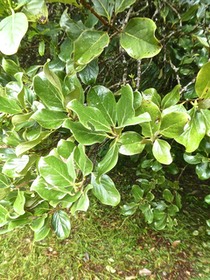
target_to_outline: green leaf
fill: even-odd
[[[9,213],[5,207],[3,207],[0,203],[0,227],[5,226],[3,225],[7,224],[7,217],[9,214]]]
[[[56,205],[56,203],[58,204],[64,198],[68,192],[67,189],[65,193],[65,191],[61,191],[55,187],[53,186],[49,186],[44,179],[38,176],[33,182],[31,186],[31,191],[35,191],[40,197],[47,201],[49,201],[50,204]]]
[[[139,186],[135,184],[132,186],[132,194],[135,200],[135,202],[140,202],[142,199],[144,194],[144,190]]]
[[[42,109],[38,110],[32,115],[30,119],[34,120],[40,124],[43,127],[47,129],[56,129],[60,127],[64,121],[67,116],[66,114],[62,112],[58,112],[46,109]]]
[[[63,210],[59,210],[53,214],[52,221],[52,226],[55,232],[59,239],[64,239],[70,236],[71,225],[69,217],[66,212],[62,211]]]
[[[26,152],[27,151],[33,148],[43,141],[45,139],[51,134],[51,132],[45,131],[44,131],[40,133],[40,135],[33,140],[31,140],[24,142],[20,143],[16,148],[16,152],[17,156],[19,156]]]
[[[7,161],[4,165],[2,171],[4,174],[11,178],[21,177],[22,176],[21,173],[26,166],[29,162],[29,156],[27,155],[23,155],[22,157],[16,158],[12,158]]]
[[[88,91],[87,98],[88,105],[96,108],[100,110],[103,114],[106,119],[110,125],[115,126],[116,120],[116,103],[114,95],[110,90],[103,86],[96,86],[92,88]]]
[[[14,76],[16,80],[17,81],[13,81],[9,82],[6,86],[6,94],[12,98],[13,100],[16,99],[18,100],[20,105],[24,108],[25,106],[25,101],[24,99],[25,93],[23,81],[23,73],[16,73]]]
[[[111,128],[109,123],[108,123],[106,119],[103,115],[101,111],[100,112],[97,108],[91,107],[87,107],[83,105],[78,101],[76,99],[68,103],[67,107],[73,111],[77,114],[80,121],[82,125],[91,130],[94,131],[111,132]]]
[[[8,230],[10,231],[17,228],[21,228],[28,224],[30,224],[32,219],[31,218],[32,214],[28,212],[23,215],[22,215],[14,220],[10,221],[8,225]]]
[[[136,2],[136,0],[116,0],[115,3],[115,12],[116,16],[117,14],[122,12]]]
[[[76,213],[74,212],[80,211],[84,211],[86,212],[88,210],[89,206],[89,199],[87,193],[89,190],[93,188],[94,187],[90,184],[88,184],[85,189],[83,193],[81,195],[79,199],[75,202],[71,208],[71,214],[73,215]]]
[[[199,153],[195,154],[197,155],[193,155],[185,153],[184,154],[183,156],[185,161],[190,164],[197,164],[201,163],[204,157],[204,156]]]
[[[92,172],[93,168],[93,164],[91,160],[89,159],[85,153],[85,147],[83,145],[79,144],[77,148],[75,149],[74,154],[74,159],[78,167],[82,172],[84,177],[88,175]]]
[[[204,98],[205,99],[210,98],[210,78],[209,80],[210,74],[210,62],[208,62],[201,68],[197,75],[196,80],[195,86],[195,90],[197,94],[200,98]]]
[[[203,118],[206,128],[206,135],[209,136],[210,136],[210,110],[204,109],[200,109],[200,113],[202,114]]]
[[[122,33],[120,39],[120,43],[121,45],[131,57],[135,59],[150,58],[156,55],[160,52],[161,48],[161,46],[160,42],[156,39],[155,35],[156,25],[151,19],[147,18],[132,18],[125,27],[125,28]]]
[[[6,197],[9,192],[10,194],[10,185],[11,183],[8,177],[3,174],[0,174],[0,201]]]
[[[143,150],[145,146],[146,145],[141,143],[143,138],[142,139],[141,135],[136,132],[132,131],[128,131],[130,132],[123,132],[119,139],[120,146],[119,153],[126,155],[129,155],[140,154]]]
[[[36,94],[41,100],[46,107],[51,110],[58,111],[65,111],[63,105],[63,101],[57,88],[50,82],[49,81],[43,72],[41,72],[34,77],[33,82],[34,89]]]
[[[75,138],[80,144],[87,145],[92,145],[96,143],[101,143],[105,140],[107,135],[106,134],[105,132],[99,132],[90,130],[85,127],[80,123],[79,122],[75,122],[68,120],[66,120],[63,125],[65,127],[71,130]]]
[[[189,114],[191,118],[191,119],[186,126],[185,125],[184,131],[180,136],[176,136],[175,139],[177,142],[185,146],[187,154],[188,153],[190,153],[196,150],[198,147],[206,132],[206,128],[203,116],[201,113],[202,112],[197,111],[196,108],[192,108]]]
[[[67,140],[62,139],[58,142],[57,147],[57,151],[60,156],[66,159],[68,159],[70,155],[73,151],[76,145],[72,142]]]
[[[138,204],[134,202],[132,202],[127,204],[126,204],[121,207],[121,211],[122,215],[128,216],[132,215],[136,212],[138,208]]]
[[[173,159],[172,159],[170,151],[171,147],[168,142],[164,141],[166,140],[156,139],[153,145],[152,151],[154,156],[157,161],[163,164],[164,164],[168,165],[172,163]]]
[[[161,107],[164,109],[174,105],[177,104],[180,99],[180,91],[181,85],[176,85],[171,92],[170,92],[164,96],[161,103]]]
[[[35,220],[34,219],[30,225],[31,229],[36,232],[37,231],[39,230],[44,226],[45,222],[46,219],[48,215],[47,214],[46,212],[45,215],[44,213],[41,217],[37,217]]]
[[[196,173],[198,176],[200,180],[206,180],[210,178],[210,166],[209,162],[201,162],[201,163],[196,165]]]
[[[79,72],[79,76],[82,82],[86,85],[91,85],[95,84],[97,77],[99,73],[99,71],[98,60],[96,59],[92,61],[83,69],[83,70]]]
[[[15,61],[8,59],[3,58],[2,61],[2,67],[6,73],[12,76],[13,76],[17,73],[19,72],[23,72],[23,70],[20,66],[15,63]]]
[[[110,147],[108,151],[104,157],[101,162],[99,162],[97,171],[98,173],[98,177],[99,177],[103,174],[107,173],[109,171],[113,168],[114,168],[117,163],[118,159],[118,154],[119,148],[117,143],[111,143]]]
[[[82,33],[77,39],[74,43],[74,63],[77,65],[86,65],[101,54],[104,49],[109,43],[109,35],[105,32],[93,30],[86,30],[82,32]]]
[[[149,100],[144,100],[143,99],[141,107],[137,110],[138,115],[139,114],[148,112],[152,120],[149,122],[141,123],[142,131],[143,135],[147,137],[151,137],[159,130],[161,122],[160,123],[161,116],[161,112],[159,108],[156,104]]]
[[[32,126],[34,122],[33,120],[29,120],[32,114],[33,114],[31,111],[30,113],[22,114],[18,114],[13,116],[12,119],[12,123],[16,131],[18,131],[23,128]]]
[[[45,0],[29,0],[31,1],[27,1],[26,5],[24,5],[23,11],[27,16],[30,21],[40,21],[41,23],[45,23],[46,23],[48,16],[48,9],[46,5]],[[43,22],[41,20],[41,18],[43,18]]]
[[[22,215],[25,213],[24,207],[25,203],[25,200],[24,191],[20,191],[18,188],[18,193],[14,203],[13,206],[14,210],[17,214]]]
[[[108,19],[109,23],[111,21],[112,13],[113,13],[114,5],[113,1],[107,0],[94,0],[92,1],[94,5],[94,10],[100,15]]]
[[[47,79],[58,91],[60,99],[63,101],[62,86],[59,78],[53,71],[49,69],[49,61],[48,61],[44,64],[43,69],[43,73],[44,71],[45,76]]]
[[[17,105],[17,100],[11,99],[12,98],[8,98],[1,96],[0,97],[0,112],[6,113],[9,114],[17,114],[22,112],[22,110],[18,104]]]
[[[132,87],[131,89],[130,85],[125,85],[127,86],[123,86],[120,91],[121,92],[121,96],[117,104],[117,114],[118,126],[121,127],[125,124],[127,120],[134,117],[135,115],[135,111],[133,105],[133,99],[134,99]]]
[[[106,205],[115,206],[119,204],[120,200],[120,194],[116,188],[114,183],[108,175],[104,174],[101,177],[100,183],[98,183],[94,174],[92,173],[91,179],[91,183],[93,187],[92,192],[93,190],[93,193],[101,202],[102,203]]]
[[[38,164],[38,168],[39,172],[46,182],[54,186],[57,186],[59,190],[72,185],[72,179],[69,174],[68,171],[67,165],[61,160],[54,156],[49,155],[45,157],[41,157],[39,162]]]
[[[134,117],[129,118],[125,121],[123,125],[124,127],[129,126],[145,123],[147,123],[151,121],[151,118],[148,112],[146,112],[144,113]]]
[[[36,242],[40,241],[44,239],[49,235],[50,231],[50,227],[48,221],[45,221],[45,224],[39,229],[35,231],[34,236],[34,241]]]
[[[0,50],[3,54],[7,55],[11,55],[15,54],[18,50],[21,41],[27,31],[28,27],[28,22],[27,18],[25,14],[20,12],[18,13],[14,13],[13,11],[13,14],[3,19],[0,23]]]
[[[210,195],[207,195],[205,198],[205,202],[208,204],[210,204]]]
[[[184,128],[184,127],[189,120],[189,118],[190,118],[188,114],[183,112],[173,112],[163,116],[161,120],[160,133],[166,137],[173,138],[177,137],[178,136],[183,132]]]
[[[174,199],[174,195],[172,194],[170,190],[166,189],[164,189],[163,193],[163,197],[165,200],[166,201],[170,203],[172,203]]]

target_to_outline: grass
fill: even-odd
[[[146,279],[138,273],[145,268],[151,272],[151,276],[145,277],[149,279],[174,280],[194,279],[209,280],[210,270],[210,245],[202,227],[200,229],[200,236],[193,236],[193,229],[198,227],[198,221],[191,226],[187,215],[180,214],[178,227],[172,232],[168,232],[162,233],[154,231],[146,227],[140,221],[138,216],[129,218],[122,217],[117,209],[101,205],[92,198],[91,204],[92,207],[86,215],[82,213],[72,221],[72,231],[71,236],[67,239],[62,241],[57,239],[53,236],[41,242],[34,244],[32,231],[26,228],[17,230],[6,235],[0,236],[0,279],[3,280],[68,280],[87,280],[91,279],[95,280],[122,279],[128,280],[137,279]]]

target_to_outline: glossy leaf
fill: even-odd
[[[108,123],[106,119],[103,115],[101,111],[99,111],[99,109],[92,107],[87,107],[83,105],[79,102],[76,100],[74,100],[69,103],[68,104],[68,108],[75,112],[77,114],[82,125],[89,129],[93,131],[100,131],[111,132],[110,124]]]
[[[25,203],[25,200],[24,191],[22,191],[18,190],[18,192],[17,196],[13,205],[14,210],[17,214],[22,215],[25,213],[24,207]]]
[[[11,178],[21,177],[21,171],[25,168],[29,161],[29,157],[28,155],[24,155],[21,157],[17,158],[12,158],[7,161],[4,165],[2,171],[4,174]]]
[[[62,211],[63,210],[59,210],[53,214],[52,221],[52,226],[55,232],[58,237],[58,238],[63,239],[67,238],[70,235],[71,225],[69,217],[66,212]]]
[[[37,122],[43,127],[47,129],[56,129],[60,127],[64,121],[67,116],[66,114],[62,112],[58,112],[46,109],[40,109],[42,110],[37,110],[31,117],[31,119],[35,120]]]
[[[56,157],[54,156],[50,156],[42,157],[41,158],[38,164],[38,168],[41,175],[46,181],[47,182],[52,185],[62,189],[71,185],[72,183],[72,179],[69,174],[68,171],[67,165],[62,161]]]
[[[163,164],[164,164],[168,165],[172,163],[173,160],[170,151],[171,147],[167,141],[160,139],[156,139],[153,145],[152,150],[154,156],[157,161]]]
[[[0,23],[0,50],[3,54],[7,55],[11,55],[15,54],[18,50],[21,41],[27,31],[28,27],[28,22],[27,18],[25,14],[21,12],[15,13],[13,11],[13,14],[9,16],[4,18]]]
[[[207,195],[205,198],[205,202],[209,204],[210,204],[210,195]]]
[[[191,119],[188,123],[184,129],[184,131],[180,136],[176,136],[175,139],[177,142],[185,146],[187,154],[188,153],[190,153],[196,150],[198,147],[206,132],[206,128],[203,116],[200,112],[193,108],[190,112]]]
[[[37,231],[41,229],[44,225],[45,221],[47,217],[47,213],[45,213],[45,214],[40,217],[39,217],[32,221],[31,225],[30,226],[33,231]]]
[[[92,172],[91,183],[93,187],[92,191],[93,193],[101,202],[102,203],[106,205],[115,206],[119,204],[120,200],[120,194],[116,188],[114,183],[109,176],[105,174],[101,176],[101,178],[100,183],[98,183],[94,174]]]
[[[82,32],[82,33],[77,39],[74,43],[74,61],[76,66],[79,65],[86,65],[101,54],[104,49],[109,43],[109,37],[107,33],[105,32],[93,30],[86,30]]]
[[[72,142],[67,140],[62,139],[58,142],[57,147],[57,151],[60,156],[66,159],[68,159],[70,155],[73,151],[76,145]]]
[[[52,132],[44,131],[40,133],[40,135],[33,140],[28,140],[30,141],[23,142],[19,144],[18,145],[16,148],[16,152],[17,156],[23,155],[22,154],[38,145],[40,143],[45,139],[46,139],[51,133]]]
[[[92,88],[91,88],[88,93],[87,96],[88,105],[95,107],[101,111],[106,119],[109,123],[110,125],[115,126],[116,118],[116,103],[114,95],[110,90],[103,86],[96,86]]]
[[[119,153],[126,155],[131,155],[138,154],[142,152],[145,146],[146,145],[141,143],[143,138],[137,133],[133,131],[128,131],[130,132],[124,132],[119,139],[120,146]]]
[[[112,14],[114,7],[114,5],[113,0],[109,1],[111,0],[93,0],[94,10],[100,15],[108,19],[109,23],[110,22]]]
[[[164,189],[163,193],[163,197],[167,202],[172,203],[174,199],[174,196],[169,189]]]
[[[37,95],[41,100],[46,107],[51,110],[58,111],[64,111],[63,102],[61,96],[60,98],[60,93],[57,88],[52,85],[52,83],[50,83],[46,77],[43,72],[41,72],[34,77],[33,83],[34,89]]]
[[[87,185],[87,186],[84,191],[79,198],[73,205],[71,208],[71,214],[73,215],[76,213],[74,212],[80,211],[84,211],[86,212],[88,210],[89,206],[89,199],[87,193],[89,190],[93,188],[94,187],[91,184]]]
[[[180,89],[181,87],[182,86],[178,85],[174,87],[173,90],[164,96],[161,103],[161,107],[164,109],[174,105],[177,104],[180,99]]]
[[[106,173],[112,169],[117,164],[118,158],[118,154],[119,148],[117,144],[115,143],[113,144],[112,142],[112,144],[108,151],[102,160],[102,161],[99,162],[97,171],[98,173],[98,177],[102,176],[101,175]]]
[[[197,94],[200,98],[204,98],[205,99],[210,98],[210,78],[209,80],[210,74],[210,62],[208,62],[202,67],[198,73],[196,78],[195,89]]]
[[[199,179],[202,180],[206,180],[210,178],[210,166],[209,162],[203,162],[196,165],[196,174],[197,174]]]
[[[7,222],[7,217],[9,213],[5,207],[0,204],[0,227],[4,226]]]
[[[151,19],[147,18],[132,18],[125,27],[125,28],[122,33],[120,39],[120,44],[132,58],[139,59],[146,58],[150,58],[156,55],[160,52],[161,48],[161,46],[160,42],[156,39],[155,35],[156,25]]]
[[[84,127],[81,123],[77,122],[73,122],[69,120],[68,120],[66,121],[65,121],[63,126],[71,130],[75,138],[80,144],[87,145],[92,145],[96,143],[101,143],[105,140],[106,136],[106,134],[105,132],[101,132],[93,131]]]
[[[118,126],[120,127],[124,125],[128,119],[130,119],[134,117],[135,115],[135,113],[133,105],[133,91],[129,84],[125,86],[123,86],[120,91],[121,92],[121,96],[117,104],[117,114]]]
[[[79,144],[77,148],[75,149],[74,154],[74,159],[78,167],[82,172],[84,177],[88,175],[92,172],[93,168],[93,164],[91,160],[89,159],[85,153],[85,147],[83,145]]]
[[[178,136],[183,132],[184,128],[184,127],[189,120],[189,116],[187,113],[181,112],[172,112],[172,113],[164,115],[161,120],[160,133],[166,137],[173,138]]]
[[[39,229],[35,231],[34,236],[34,241],[36,242],[40,241],[44,239],[49,235],[50,231],[50,227],[47,220],[46,222],[45,220],[45,224]]]
[[[82,82],[86,85],[91,85],[95,84],[97,77],[99,73],[99,68],[97,59],[96,59],[92,61],[83,69],[83,70],[79,72],[79,76]]]
[[[130,7],[130,6],[136,2],[136,0],[116,0],[115,3],[115,12],[116,16],[117,14],[122,12],[126,9]]]
[[[5,98],[7,97],[0,96],[0,112],[6,113],[9,114],[17,114],[22,112],[22,110],[18,104],[17,105],[17,100],[14,100],[10,98]]]

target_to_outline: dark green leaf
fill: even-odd
[[[53,214],[52,221],[52,226],[55,232],[59,239],[64,239],[70,236],[71,225],[69,217],[66,212],[62,211],[63,210],[59,210]]]

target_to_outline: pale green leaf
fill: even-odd
[[[60,127],[64,121],[67,116],[66,114],[62,112],[58,112],[47,109],[42,109],[38,110],[32,115],[30,119],[34,120],[40,124],[43,127],[47,129],[56,129]]]
[[[125,85],[127,86],[123,86],[120,91],[121,92],[121,96],[117,104],[117,116],[118,126],[121,127],[125,124],[127,120],[133,118],[135,115],[135,111],[133,105],[133,100],[134,98],[133,91],[130,85]]]
[[[195,86],[195,90],[197,94],[200,98],[204,98],[205,99],[210,98],[210,62],[208,62],[201,68],[197,75],[196,80]]]
[[[93,189],[92,188],[93,193],[102,203],[106,205],[115,206],[119,204],[120,200],[120,194],[116,188],[114,183],[109,176],[105,174],[103,175],[102,176],[99,183],[98,183],[94,174],[92,172],[91,182]]]
[[[12,114],[17,114],[22,112],[22,110],[18,104],[18,101],[10,98],[5,98],[7,97],[0,96],[0,110],[1,114],[3,111],[3,113]]]
[[[170,151],[171,147],[167,141],[160,139],[156,139],[153,145],[152,150],[154,156],[157,161],[163,164],[164,164],[168,165],[172,163],[173,160]]]
[[[150,58],[156,55],[160,52],[161,48],[161,46],[160,42],[156,39],[155,35],[156,25],[151,19],[147,18],[132,18],[125,27],[125,28],[122,33],[120,39],[120,43],[121,45],[131,57],[136,58],[134,59]]]
[[[65,127],[71,130],[75,138],[80,144],[87,145],[92,145],[96,143],[101,143],[105,140],[106,136],[107,136],[105,132],[91,131],[93,130],[88,129],[78,122],[74,122],[69,120],[66,120],[63,125]]]
[[[109,44],[109,37],[107,33],[105,32],[93,30],[85,30],[77,39],[74,43],[74,61],[76,65],[85,65],[87,64],[95,58],[99,56],[107,45]]]
[[[18,188],[18,193],[14,203],[13,206],[15,212],[20,215],[23,215],[25,212],[24,208],[25,204],[25,200],[24,191],[20,191]]]
[[[27,31],[28,27],[28,21],[26,16],[24,13],[18,12],[19,13],[14,13],[11,15],[3,19],[0,23],[0,50],[3,54],[7,55],[11,55],[15,54],[18,50],[21,41]]]
[[[140,154],[143,150],[145,146],[146,145],[141,143],[141,142],[143,138],[137,133],[133,131],[128,131],[130,132],[124,132],[119,139],[120,146],[119,153],[126,155],[129,155]]]
[[[177,104],[180,99],[180,90],[181,86],[180,85],[176,85],[171,92],[170,92],[164,96],[161,103],[161,107],[164,109],[174,105]]]
[[[0,227],[4,226],[7,222],[7,217],[9,213],[5,207],[3,207],[0,203]]]

